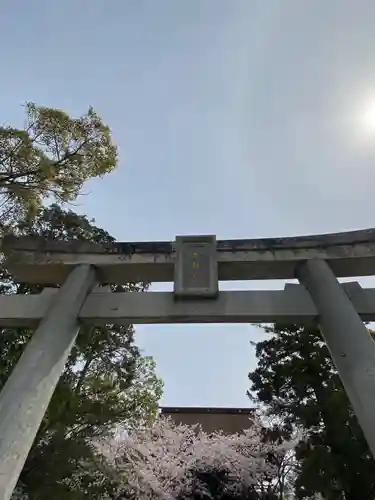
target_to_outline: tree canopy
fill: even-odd
[[[116,500],[205,500],[213,499],[222,500],[280,500],[278,477],[278,458],[284,456],[291,449],[291,443],[278,443],[262,440],[262,426],[256,418],[249,427],[240,434],[226,435],[220,432],[207,434],[198,426],[175,425],[171,419],[160,418],[153,426],[133,431],[129,435],[111,442],[101,443],[100,447],[119,485]]]
[[[57,201],[70,202],[76,198],[85,182],[91,178],[101,176],[113,170],[117,162],[117,150],[112,141],[110,130],[91,107],[84,116],[73,118],[61,110],[39,106],[34,103],[25,104],[26,120],[22,129],[9,126],[0,126],[0,222],[2,226],[13,223],[23,215],[33,216],[40,210],[44,198],[51,198]]]
[[[109,436],[119,427],[128,429],[151,421],[155,418],[162,389],[162,382],[155,374],[155,366],[152,358],[144,357],[134,343],[134,330],[132,326],[107,325],[103,327],[82,327],[63,374],[58,384],[20,477],[18,494],[25,493],[29,500],[73,500],[102,498],[111,488],[110,481],[97,469],[98,452],[93,446],[93,441],[104,436]],[[66,240],[76,239],[92,242],[107,242],[115,240],[105,231],[86,218],[54,205],[48,208],[40,209],[34,220],[19,222],[16,233]],[[2,328],[0,334],[0,390],[15,365],[33,332],[24,328]],[[34,293],[40,291],[42,287],[15,282],[3,269],[0,287],[0,293]],[[145,283],[131,283],[126,286],[113,286],[113,293],[129,290],[141,293],[148,287]]]
[[[296,482],[298,498],[306,498],[315,493],[321,493],[326,500],[356,500],[360,498],[375,499],[375,464],[325,343],[318,329],[295,326],[276,326],[266,329],[272,336],[256,345],[257,367],[250,375],[252,399],[264,406],[269,414],[278,418],[278,431],[284,436],[289,436],[295,428],[303,429],[305,437],[296,448],[296,455],[299,465],[298,475]]]

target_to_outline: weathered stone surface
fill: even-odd
[[[32,283],[49,284],[63,283],[73,267],[80,263],[89,263],[97,268],[100,282],[122,284],[127,282],[142,281],[162,282],[173,281],[175,256],[175,246],[173,242],[151,242],[131,243],[121,242],[105,245],[88,244],[76,241],[48,241],[41,238],[23,238],[5,237],[2,248],[7,260],[6,265],[18,280]],[[295,278],[297,266],[302,262],[312,259],[321,259],[326,260],[337,277],[375,275],[375,228],[358,231],[320,235],[280,238],[234,240],[217,241],[218,280],[287,279]]]

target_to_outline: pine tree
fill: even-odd
[[[257,367],[249,376],[251,383],[251,398],[265,406],[268,414],[276,417],[279,421],[279,430],[282,435],[289,436],[295,428],[303,429],[306,438],[297,445],[296,456],[299,463],[299,472],[296,485],[299,498],[306,498],[316,493],[321,493],[326,500],[356,500],[364,498],[370,500],[375,498],[375,464],[324,341],[318,329],[295,326],[276,326],[266,330],[273,336],[256,345]]]
[[[27,103],[25,107],[26,117],[24,128],[16,128],[9,126],[0,127],[0,229],[4,230],[9,225],[13,226],[23,216],[31,218],[37,214],[41,207],[44,199],[49,198],[58,202],[71,202],[76,198],[85,182],[91,178],[100,177],[113,170],[117,163],[117,149],[112,140],[110,130],[90,106],[87,113],[77,118],[71,117],[62,110],[38,106],[34,103]]]

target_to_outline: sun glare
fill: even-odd
[[[360,122],[361,128],[363,133],[370,135],[375,139],[375,99],[368,102],[364,105],[360,118]]]

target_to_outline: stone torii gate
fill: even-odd
[[[0,327],[37,327],[35,332],[0,394],[0,500],[9,500],[78,332],[80,324],[100,325],[110,323],[125,324],[149,323],[259,323],[278,322],[308,324],[318,323],[373,454],[375,456],[375,346],[362,321],[375,321],[375,289],[362,289],[358,282],[339,284],[338,277],[375,275],[375,229],[344,233],[290,238],[216,241],[215,236],[197,236],[177,237],[175,242],[88,244],[76,241],[48,241],[37,238],[5,237],[1,249],[6,257],[6,266],[18,281],[46,285],[40,295],[0,296]],[[301,284],[287,284],[283,290],[261,291],[219,291],[219,280],[291,279],[297,278]],[[174,281],[174,292],[109,293],[108,287],[96,287],[105,284],[122,284],[135,281],[158,282]]]

